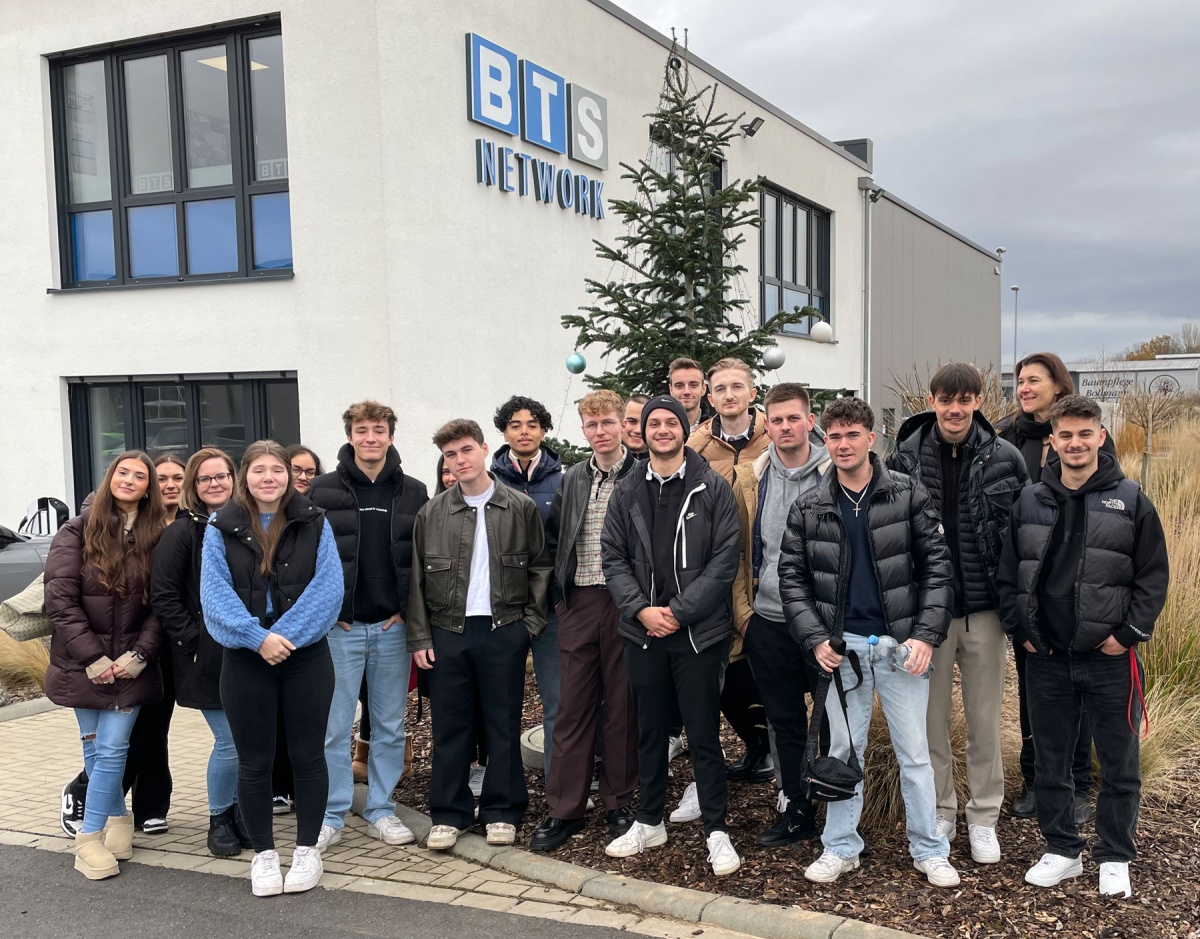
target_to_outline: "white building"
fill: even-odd
[[[13,526],[33,496],[58,495],[75,508],[114,455],[129,446],[186,452],[209,443],[235,451],[258,435],[311,445],[330,463],[344,439],[339,415],[351,401],[376,396],[402,415],[396,441],[410,473],[433,482],[432,431],[449,417],[469,416],[488,428],[494,407],[514,392],[544,400],[564,435],[580,441],[571,403],[585,390],[563,367],[575,339],[558,321],[586,301],[584,277],[608,278],[591,240],[614,240],[621,226],[597,201],[624,194],[618,164],[643,158],[666,59],[666,39],[604,0],[532,0],[526,3],[278,0],[269,14],[253,0],[200,0],[187,4],[113,0],[7,0],[1,45],[0,113],[5,128],[0,325],[0,521]],[[813,302],[830,313],[834,343],[785,336],[786,365],[772,377],[872,394],[864,318],[866,298],[889,293],[884,277],[869,285],[870,141],[838,146],[693,57],[693,70],[721,82],[720,108],[765,123],[729,148],[726,179],[766,177],[762,206],[776,214],[761,240],[751,237],[740,254],[753,311]],[[980,325],[948,352],[981,363],[998,358],[999,289],[995,256],[921,215],[916,223],[942,230],[973,270],[970,300],[933,283]],[[693,47],[713,48],[721,37],[700,36]],[[552,164],[554,193],[540,189]],[[924,359],[946,358],[937,346]]]

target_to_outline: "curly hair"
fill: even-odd
[[[513,396],[497,409],[494,416],[494,427],[503,434],[515,413],[522,410],[528,410],[532,416],[539,424],[542,430],[547,432],[553,429],[553,420],[548,410],[539,402],[526,396]]]
[[[844,397],[831,402],[825,407],[820,416],[820,422],[822,429],[827,431],[835,424],[848,425],[861,425],[868,431],[873,431],[875,420],[873,411],[867,402],[861,399],[852,397]]]

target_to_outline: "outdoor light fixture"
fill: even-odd
[[[743,131],[743,136],[748,137],[754,137],[760,129],[764,126],[765,120],[761,117],[756,117],[748,123],[740,125],[740,129]]]

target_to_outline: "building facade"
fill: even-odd
[[[7,80],[0,91],[8,154],[0,192],[10,223],[3,227],[0,371],[0,523],[15,525],[33,497],[56,494],[75,508],[116,454],[130,446],[183,454],[208,443],[236,453],[257,436],[307,444],[330,462],[344,438],[340,416],[348,402],[376,396],[400,413],[396,442],[409,472],[432,483],[436,455],[429,438],[445,419],[466,415],[489,427],[492,409],[514,392],[544,400],[566,436],[578,440],[571,403],[586,390],[563,366],[575,340],[558,319],[587,301],[584,278],[612,276],[592,244],[622,234],[607,200],[628,195],[619,166],[651,154],[647,115],[658,101],[670,41],[604,0],[535,0],[515,7],[464,0],[435,4],[277,2],[269,13],[251,0],[198,0],[193,5],[13,0],[0,42]],[[867,354],[869,235],[870,142],[835,144],[693,56],[693,77],[720,83],[719,108],[762,124],[728,148],[725,179],[763,178],[764,226],[740,251],[750,317],[811,303],[828,314],[835,341],[819,344],[802,334],[781,337],[787,363],[767,379],[868,392],[874,371]],[[998,290],[992,307],[981,305],[976,362],[997,356]],[[587,349],[593,366],[605,350]]]

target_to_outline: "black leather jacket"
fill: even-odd
[[[476,526],[476,510],[467,504],[456,484],[427,502],[417,514],[412,537],[413,560],[408,602],[407,639],[410,653],[433,648],[432,627],[463,632]],[[497,627],[522,620],[531,636],[539,636],[546,626],[551,564],[542,519],[532,499],[498,482],[485,508],[489,558],[492,618]]]

